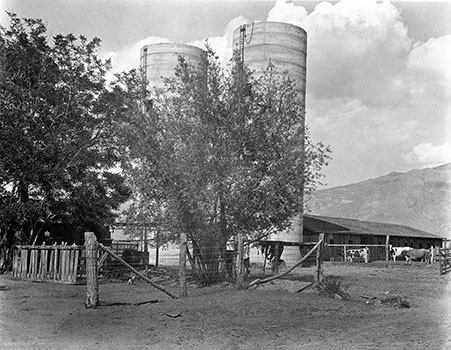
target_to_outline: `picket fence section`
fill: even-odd
[[[76,245],[69,246],[59,245],[45,246],[19,245],[15,247],[13,258],[13,276],[19,278],[28,279],[38,281],[47,281],[59,283],[74,284],[79,284],[84,283],[85,267],[85,262],[84,253],[85,247]]]

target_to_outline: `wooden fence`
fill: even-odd
[[[369,248],[368,255],[368,262],[378,260],[385,260],[387,264],[390,259],[389,244],[337,244],[325,243],[325,260],[338,261],[364,261],[363,257],[353,257],[348,256],[348,250],[357,250],[365,248]]]
[[[438,252],[439,252],[438,256],[440,267],[440,274],[444,274],[450,272],[451,270],[451,248],[440,248]]]
[[[58,245],[44,246],[20,245],[15,247],[13,258],[13,276],[19,278],[29,279],[37,281],[45,281],[70,284],[79,284],[84,283],[85,265],[84,251],[85,247],[76,245],[68,246]]]
[[[309,243],[309,245],[313,243],[314,245],[302,258],[291,267],[285,271],[276,275],[263,279],[256,279],[249,283],[248,288],[272,281],[285,276],[289,273],[296,268],[300,266],[311,256],[316,252],[316,265],[317,269],[314,273],[314,282],[308,285],[309,286],[320,283],[324,280],[323,266],[324,244],[324,233],[319,234],[319,241]],[[304,288],[300,289],[303,290]]]

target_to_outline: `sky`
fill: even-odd
[[[139,66],[139,50],[146,44],[171,41],[201,46],[206,38],[225,64],[232,53],[232,31],[241,24],[256,21],[279,21],[297,25],[306,30],[308,35],[306,121],[315,142],[322,142],[331,146],[333,158],[324,170],[326,188],[358,182],[390,173],[437,166],[451,161],[451,1],[401,1],[343,0],[335,2],[277,0],[269,1],[133,0],[0,0],[0,24],[7,25],[5,10],[16,13],[19,17],[42,18],[46,24],[50,35],[69,33],[102,38],[102,46],[98,56],[112,59],[115,71],[128,70]]]

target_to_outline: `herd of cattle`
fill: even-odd
[[[390,254],[392,257],[393,261],[395,261],[397,257],[404,258],[406,259],[406,264],[411,264],[413,260],[419,260],[423,262],[432,263],[433,259],[434,251],[434,247],[427,249],[414,249],[410,247],[390,247]]]
[[[432,247],[429,249],[414,249],[410,247],[394,247],[390,245],[389,249],[390,257],[395,262],[397,258],[405,259],[405,264],[411,264],[413,260],[419,260],[422,262],[432,263],[434,256],[434,248]],[[363,258],[364,262],[368,264],[370,252],[368,247],[364,247],[366,248],[346,250],[346,261],[352,261],[357,258]]]

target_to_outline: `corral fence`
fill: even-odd
[[[440,274],[444,274],[450,272],[451,270],[451,248],[441,248],[440,247],[438,256],[439,260],[440,268]]]
[[[324,249],[324,258],[326,261],[337,262],[368,262],[384,260],[388,263],[390,258],[389,245],[385,244],[384,245],[370,244],[334,244],[326,243]],[[362,250],[367,248],[367,257],[363,254],[356,254],[353,252]]]
[[[130,265],[139,270],[147,269],[149,265],[149,252],[144,250],[143,252],[140,246],[140,242],[136,240],[113,240],[108,247],[113,253],[122,258]],[[99,269],[99,274],[106,279],[121,279],[130,275],[129,269],[126,267],[119,261],[107,253],[98,251],[100,259],[98,263]]]
[[[14,247],[12,272],[14,277],[39,281],[48,281],[57,283],[76,284],[84,283],[85,269],[85,261],[84,252],[85,246],[73,245],[69,246],[61,245],[44,246],[20,245]]]
[[[86,254],[84,245],[58,245],[16,245],[13,249],[13,257],[12,272],[14,277],[28,280],[59,283],[74,284],[82,284],[86,283]],[[109,248],[118,256],[123,257],[130,265],[139,270],[145,269],[149,265],[148,253],[138,251],[138,241],[113,241]],[[99,250],[97,253],[99,276],[109,279],[120,279],[131,274],[129,269],[116,259],[106,253]]]
[[[99,303],[98,288],[98,251],[104,252],[100,260],[104,258],[105,254],[112,256],[131,271],[136,276],[172,298],[178,298],[168,288],[161,285],[152,280],[144,271],[139,271],[134,268],[109,248],[97,242],[94,234],[90,232],[85,233],[86,257],[86,273],[87,289],[86,308],[96,307]],[[242,239],[238,238],[236,261],[236,266],[235,285],[239,288],[247,288],[268,282],[283,277],[302,264],[306,262],[308,258],[316,253],[316,258],[317,268],[313,276],[315,281],[311,284],[321,282],[324,276],[322,268],[324,238],[324,234],[322,234],[319,241],[308,251],[308,253],[292,266],[283,272],[267,278],[253,278],[253,280],[248,279],[248,283],[243,283],[245,271],[244,245]],[[187,296],[187,260],[192,260],[190,264],[194,274],[198,273],[194,256],[189,254],[186,240],[182,236],[180,244],[179,265],[179,277],[178,281],[179,297]],[[215,266],[221,266],[220,261],[216,261]]]

